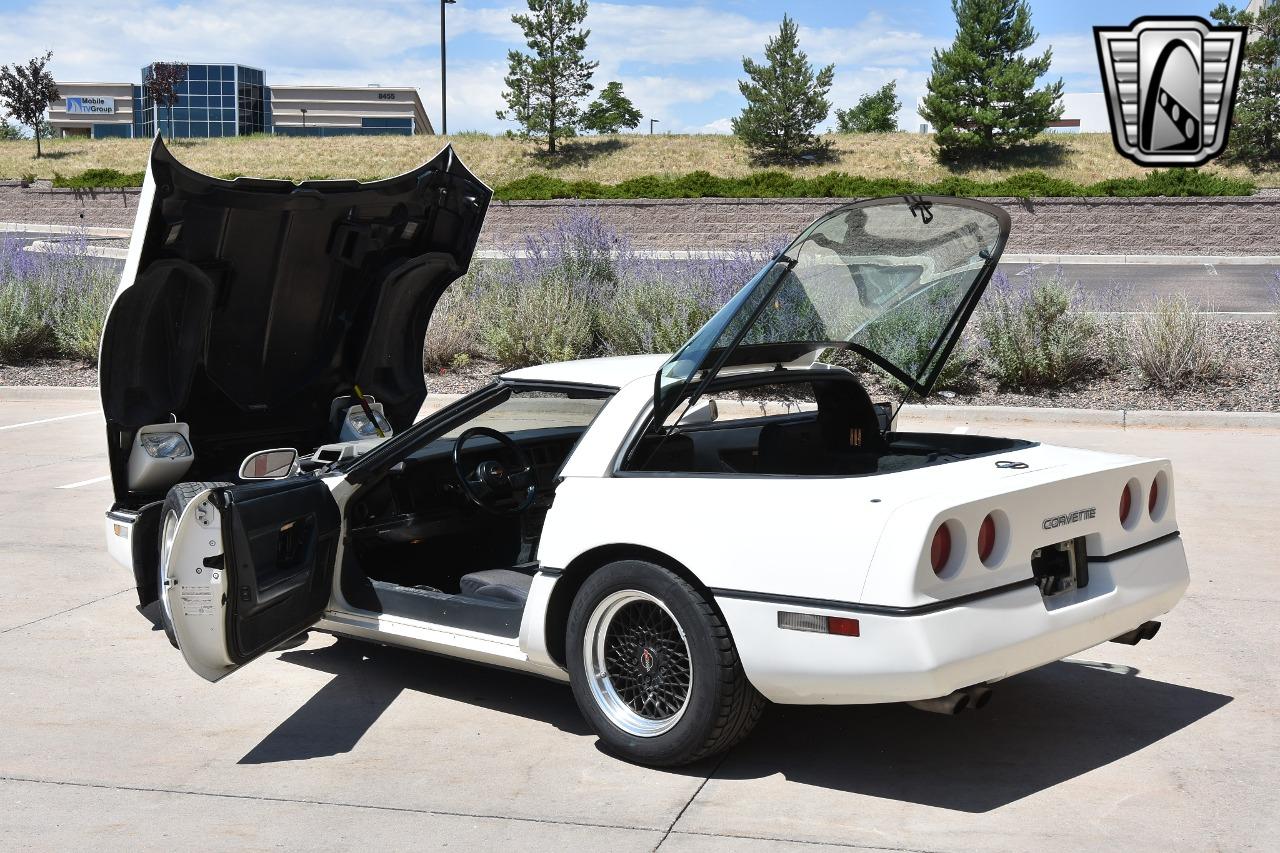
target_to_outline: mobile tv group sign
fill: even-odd
[[[84,96],[82,97],[67,97],[66,102],[66,114],[111,115],[115,114],[115,101],[114,97]]]

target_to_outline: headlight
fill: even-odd
[[[189,443],[182,434],[174,432],[164,432],[162,433],[150,433],[141,437],[140,442],[147,454],[154,458],[180,458],[192,455]]]
[[[390,434],[391,428],[385,417],[375,410],[373,414],[376,421],[376,426],[363,412],[355,411],[349,414],[348,421],[351,428],[356,434],[362,437],[371,437],[376,436],[379,427],[386,434]]]

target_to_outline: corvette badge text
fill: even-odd
[[[1093,519],[1096,515],[1096,507],[1074,510],[1073,512],[1053,517],[1047,518],[1042,522],[1042,529],[1049,530],[1074,523],[1079,521]]]
[[[1246,27],[1213,26],[1199,17],[1140,17],[1128,27],[1094,27],[1094,34],[1115,148],[1120,154],[1142,166],[1200,166],[1219,155],[1226,147],[1236,86],[1243,58]]]

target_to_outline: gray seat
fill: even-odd
[[[492,569],[470,573],[460,578],[460,593],[464,595],[491,598],[522,604],[526,602],[533,579],[532,575],[510,569]]]

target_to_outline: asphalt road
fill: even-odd
[[[599,751],[565,687],[535,678],[313,634],[302,647],[271,653],[215,686],[199,680],[136,607],[132,579],[104,556],[101,512],[109,505],[100,416],[92,402],[0,402],[0,846],[7,850],[318,849],[650,850],[723,851],[874,849],[944,851],[1267,850],[1280,835],[1280,639],[1273,627],[1279,599],[1274,495],[1280,490],[1280,432],[1039,427],[933,420],[927,428],[1004,434],[1173,459],[1180,521],[1193,573],[1192,586],[1155,641],[1132,647],[1105,643],[1072,659],[1002,681],[987,709],[953,718],[898,707],[772,708],[751,738],[728,756],[672,772],[623,764]]]
[[[1000,269],[1016,281],[1040,275],[1055,275],[1060,268],[1064,280],[1078,283],[1083,291],[1105,301],[1115,300],[1116,310],[1139,310],[1155,297],[1185,294],[1203,310],[1232,313],[1277,312],[1280,308],[1280,270],[1276,265],[1222,264],[1218,265],[1102,264],[1041,265],[1037,266],[1001,264]]]

